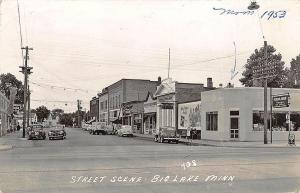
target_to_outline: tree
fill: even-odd
[[[299,87],[300,85],[300,54],[294,59],[294,57],[290,63],[290,69],[286,69],[287,77],[286,87],[291,88],[295,87]]]
[[[59,123],[67,126],[73,126],[73,119],[74,117],[72,113],[67,113],[69,114],[63,113],[60,118],[59,121]]]
[[[282,61],[282,57],[280,53],[276,54],[275,55],[276,50],[272,45],[268,45],[267,48],[267,63],[270,64],[276,64],[277,68],[276,66],[275,72],[276,76],[270,81],[269,79],[268,82],[268,86],[276,87],[280,87],[285,85],[286,82],[287,72],[284,68],[284,62]],[[255,51],[247,60],[247,62],[245,66],[245,70],[242,74],[244,77],[240,79],[240,82],[247,87],[251,87],[254,86],[253,81],[253,69],[260,64],[265,62],[264,57],[264,47],[261,47],[259,50],[255,49]]]
[[[13,87],[12,86],[17,88],[17,92],[15,101],[13,101],[17,104],[23,104],[24,94],[24,87],[22,84],[22,82],[17,79],[13,74],[9,73],[5,74],[1,74],[0,76],[0,80],[1,82],[0,85],[0,90],[3,91],[6,97],[9,98],[10,94],[10,90],[9,87]],[[10,86],[7,85],[10,84]]]
[[[65,112],[61,109],[57,108],[55,109],[54,109],[51,111],[55,118],[56,117],[58,116],[60,118],[64,113]]]
[[[50,110],[48,110],[45,106],[41,106],[37,108],[36,107],[36,111],[38,122],[41,122],[45,120],[43,119],[45,119],[49,116],[50,112]]]

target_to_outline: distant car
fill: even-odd
[[[53,129],[48,132],[48,136],[49,140],[56,139],[66,139],[66,130],[65,132],[64,128],[57,128]]]
[[[89,132],[90,132],[91,128],[92,130],[92,125],[91,124],[87,124],[86,129],[85,130]]]
[[[86,131],[88,127],[88,124],[84,123],[82,125],[82,130]]]
[[[43,126],[41,125],[30,125],[32,126],[28,127],[27,134],[28,134],[28,138],[29,140],[36,139],[40,139],[45,140],[46,138],[46,134],[44,130],[43,131]]]
[[[118,130],[118,136],[128,136],[133,137],[133,133],[132,129],[130,125],[123,125],[122,124],[121,129]]]
[[[112,125],[108,125],[104,128],[106,129],[106,133],[111,135],[115,134],[115,133],[114,129]]]

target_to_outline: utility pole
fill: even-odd
[[[168,70],[168,77],[169,79],[170,66],[170,47],[169,50],[169,57]]]
[[[268,142],[267,138],[268,122],[268,117],[267,100],[267,78],[265,78],[264,81],[264,144],[267,144]],[[267,41],[264,41],[264,56],[265,62],[264,60],[265,66],[266,68],[267,64]]]
[[[20,72],[24,73],[24,92],[23,115],[23,138],[25,138],[25,134],[26,120],[27,108],[26,108],[27,103],[27,99],[28,91],[27,92],[28,86],[28,74],[30,74],[30,69],[31,71],[32,67],[28,67],[29,51],[29,50],[33,50],[33,48],[29,48],[28,46],[20,48],[23,49],[21,50],[25,49],[25,61],[24,66],[20,66],[20,68],[23,70]]]
[[[77,108],[78,106],[77,114],[78,128],[80,127],[80,111],[82,107],[81,106],[81,100],[77,100]]]
[[[273,101],[272,92],[272,88],[270,85],[270,135],[271,133],[270,140],[271,145],[273,141],[273,134],[272,131],[273,133],[272,124],[272,113],[273,115],[272,111]]]
[[[28,92],[27,90],[28,96],[28,106],[27,121],[27,127],[30,125],[31,121],[31,117],[30,102],[30,96],[31,92],[30,94],[29,83],[28,86]]]

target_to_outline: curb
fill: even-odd
[[[196,143],[192,142],[192,143],[185,141],[183,141],[179,140],[179,143],[192,146],[205,146],[216,147],[220,147],[237,148],[300,148],[300,146],[287,146],[289,145],[283,146],[239,146],[229,145],[225,145],[219,144],[221,145],[215,144],[210,144],[200,143]],[[134,135],[134,137],[138,139],[143,140],[153,141],[153,138],[140,136]]]
[[[146,137],[134,135],[134,138],[137,138],[141,140],[153,141],[154,143],[154,140],[151,136],[151,139],[150,137]]]
[[[13,149],[13,146],[9,145],[0,145],[0,151],[4,151]]]

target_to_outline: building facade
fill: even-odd
[[[263,88],[257,87],[247,87],[243,88],[224,88],[202,93],[201,106],[201,115],[202,139],[228,141],[263,141],[264,133],[264,119]],[[285,93],[289,93],[290,97],[290,106],[281,108],[273,108],[272,113],[272,136],[273,140],[283,140],[287,141],[289,132],[288,115],[290,111],[291,115],[291,132],[295,134],[296,140],[300,138],[300,89],[273,88],[272,91],[273,95],[276,95]],[[268,138],[270,141],[270,117],[269,115],[268,124]],[[270,109],[270,99],[269,88],[268,91],[268,112]]]
[[[158,86],[157,90],[154,95],[157,99],[157,124],[156,129],[163,128],[174,128],[180,134],[186,130],[179,129],[178,124],[178,104],[193,101],[201,101],[201,93],[205,91],[214,89],[213,87],[211,78],[208,78],[208,87],[204,87],[204,84],[186,83],[181,83],[174,81],[171,79],[167,79],[163,80],[160,86]]]
[[[156,98],[154,98],[150,92],[149,92],[145,101],[143,105],[144,106],[143,121],[143,133],[146,134],[152,135],[153,134],[156,132],[156,119],[157,103]]]
[[[107,125],[109,124],[108,119],[108,88],[104,88],[101,93],[98,93],[99,103],[99,122],[103,125]]]
[[[0,137],[6,134],[7,132],[7,128],[8,130],[10,126],[9,125],[9,117],[8,113],[9,99],[7,99],[5,95],[1,92],[0,93]]]
[[[122,79],[117,82],[109,86],[108,87],[108,104],[109,122],[114,121],[117,119],[122,119],[123,115],[122,108],[122,103],[127,104],[128,102],[137,101],[143,101],[146,99],[148,92],[150,92],[154,93],[158,84],[159,81],[155,81],[136,79]],[[125,115],[125,119],[122,120],[124,124],[130,124],[132,121],[133,117]]]
[[[144,101],[129,101],[131,102],[122,103],[122,125],[128,125],[132,126],[132,129],[134,133],[143,133],[143,121],[144,105]]]
[[[93,97],[91,101],[90,102],[90,115],[92,118],[93,119],[97,121],[99,120],[99,98],[97,97]]]

